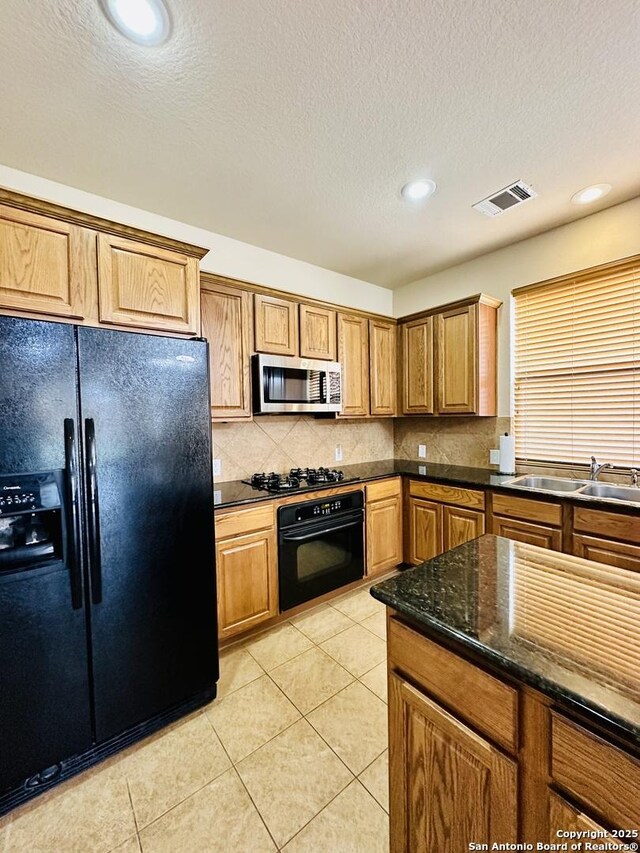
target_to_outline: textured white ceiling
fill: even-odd
[[[410,0],[270,0],[169,0],[175,24],[172,40],[162,48],[140,48],[126,41],[104,20],[97,0],[63,0],[34,3],[0,0],[0,162],[391,288],[442,268],[639,194],[640,92],[640,4],[635,0]],[[472,210],[471,204],[519,177],[533,184],[541,197],[492,221]],[[423,175],[438,181],[438,192],[423,208],[410,209],[398,196],[404,181]],[[578,208],[568,201],[576,190],[598,181],[612,183],[615,190],[599,204]]]

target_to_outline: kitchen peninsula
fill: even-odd
[[[593,849],[636,849],[640,817],[640,579],[637,573],[488,534],[373,587],[372,595],[387,605],[390,751],[391,853],[458,853],[496,842],[547,843],[546,849],[562,849],[568,830],[602,833],[592,841],[610,845]]]

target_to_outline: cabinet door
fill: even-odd
[[[275,532],[271,530],[235,537],[217,543],[216,547],[219,635],[222,640],[249,629],[277,614],[277,565]]]
[[[287,300],[260,294],[255,294],[254,301],[255,325],[255,348],[257,352],[294,356],[298,355],[298,307],[297,303]]]
[[[10,309],[80,319],[84,316],[84,287],[89,286],[96,287],[95,273],[82,274],[83,229],[45,216],[0,205],[0,307]]]
[[[364,318],[346,314],[338,313],[338,359],[342,365],[342,392],[343,402],[342,415],[346,417],[360,417],[369,415],[369,394],[368,321]]]
[[[561,530],[545,525],[497,516],[493,516],[491,524],[491,532],[496,535],[502,536],[520,542],[559,551],[562,550],[562,534]]]
[[[455,506],[443,506],[443,546],[445,551],[452,549],[484,534],[485,522],[484,513]]]
[[[573,534],[573,553],[577,556],[625,569],[640,571],[640,546],[628,543],[618,542],[598,537],[581,534]]]
[[[197,334],[199,327],[199,265],[197,259],[180,253],[148,245],[140,242],[103,234],[98,234],[98,286],[100,322],[138,328],[183,333]]]
[[[408,562],[417,565],[442,553],[443,549],[442,524],[442,505],[411,497],[409,501],[409,551]]]
[[[557,844],[562,840],[558,835],[558,831],[589,832],[598,832],[604,834],[594,839],[596,844],[607,845],[606,849],[623,849],[623,839],[615,838],[606,832],[603,827],[581,812],[553,791],[549,791],[548,813],[549,817],[549,842]]]
[[[336,312],[330,309],[304,304],[300,304],[300,354],[301,358],[321,359],[335,361],[337,353],[337,329]]]
[[[366,515],[367,545],[367,575],[372,576],[389,570],[402,563],[402,508],[400,492],[396,495],[366,504]]]
[[[390,853],[457,853],[470,849],[469,843],[484,844],[516,842],[518,833],[517,764],[393,672],[389,676],[390,784]]]
[[[437,411],[441,414],[474,414],[477,409],[477,335],[476,331],[477,313],[477,305],[471,305],[455,309],[436,315],[436,347],[438,371],[437,392]]]
[[[209,355],[212,417],[220,421],[251,418],[250,369],[250,353],[251,295],[246,291],[222,285],[208,286],[201,290],[201,320],[202,336],[209,340]]]
[[[374,416],[395,416],[397,412],[397,372],[396,368],[397,358],[396,333],[396,325],[388,322],[376,320],[369,320],[370,413]]]
[[[402,342],[402,414],[433,414],[434,408],[433,379],[434,375],[433,354],[433,317],[427,317],[403,324],[401,328]]]

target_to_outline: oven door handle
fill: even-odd
[[[362,526],[363,520],[353,520],[343,524],[330,527],[317,527],[310,533],[303,535],[293,535],[285,533],[281,534],[282,541],[299,542],[307,541],[314,538],[317,538],[318,534],[327,534],[337,532],[351,527]]]

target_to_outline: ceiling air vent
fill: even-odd
[[[512,207],[519,205],[533,198],[537,197],[537,193],[530,186],[519,180],[513,184],[473,205],[473,208],[488,216],[493,217],[501,214]]]

